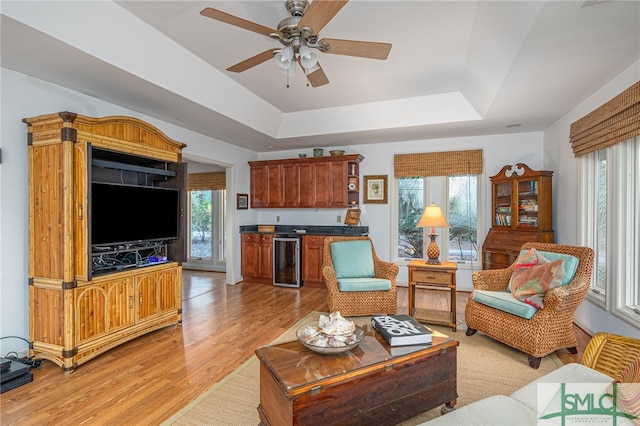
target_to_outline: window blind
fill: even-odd
[[[187,187],[189,191],[196,190],[222,190],[226,188],[226,172],[210,172],[208,173],[200,173],[188,174]]]
[[[437,152],[406,154],[396,154],[394,157],[394,174],[395,178],[409,177],[446,176],[473,174],[477,175],[482,174],[482,149],[473,150]]]
[[[640,81],[633,85],[615,97],[587,115],[571,124],[570,129],[570,141],[575,157],[579,157],[587,154],[627,140],[640,134]]]

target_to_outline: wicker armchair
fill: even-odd
[[[372,243],[371,244],[375,273],[375,278],[383,278],[391,281],[391,288],[386,291],[356,291],[342,292],[339,288],[331,253],[331,244],[340,241],[363,240],[371,241],[368,236],[349,236],[341,237],[335,236],[325,238],[324,243],[323,266],[322,271],[327,290],[327,304],[330,312],[338,311],[344,316],[360,316],[380,314],[395,314],[397,310],[397,295],[396,280],[399,270],[398,266],[393,263],[383,261],[378,258]]]
[[[544,243],[527,243],[522,246],[523,251],[533,247],[537,250],[572,255],[580,260],[574,278],[567,284],[548,291],[544,298],[544,308],[537,311],[531,319],[526,319],[475,301],[472,292],[465,307],[465,318],[468,329],[466,333],[469,337],[479,330],[501,342],[528,354],[530,367],[538,369],[542,357],[565,347],[572,353],[577,353],[577,341],[573,328],[573,318],[575,311],[586,295],[590,285],[592,273],[594,254],[592,248]],[[506,291],[514,266],[514,264],[504,269],[477,271],[472,276],[474,290]]]
[[[618,382],[631,383],[640,383],[640,340],[634,338],[617,335],[604,332],[598,332],[592,337],[587,346],[583,355],[581,363],[586,366],[612,377]]]

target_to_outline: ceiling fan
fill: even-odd
[[[326,25],[342,8],[349,0],[286,0],[286,9],[291,15],[280,22],[275,30],[216,9],[207,7],[200,12],[201,15],[267,36],[280,42],[283,47],[276,49],[270,49],[258,54],[228,68],[227,71],[240,73],[269,60],[274,58],[279,67],[291,76],[295,68],[297,62],[305,73],[308,81],[314,88],[327,84],[329,80],[317,60],[317,54],[311,49],[316,49],[325,53],[345,55],[383,60],[387,58],[392,45],[387,43],[324,38],[319,40],[318,34]]]

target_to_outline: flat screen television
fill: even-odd
[[[174,189],[93,182],[91,196],[91,245],[96,246],[108,246],[120,244],[174,239],[178,237],[179,217],[179,190]]]

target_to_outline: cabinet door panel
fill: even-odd
[[[113,282],[107,284],[107,309],[109,321],[109,331],[114,331],[128,326],[134,323],[134,303],[133,280],[132,276],[124,279]]]
[[[295,207],[299,206],[300,202],[300,167],[296,164],[286,164],[282,166],[283,182],[283,205],[286,207],[290,206]]]
[[[267,174],[268,184],[266,198],[268,196],[266,206],[269,207],[279,207],[283,205],[283,190],[282,169],[282,165],[267,165]]]
[[[260,253],[259,246],[257,239],[257,234],[242,234],[241,253],[242,262],[241,263],[241,272],[243,276],[250,277],[256,277],[258,273],[258,266]]]
[[[333,182],[331,173],[332,169],[329,162],[322,163],[315,163],[314,166],[314,180],[313,178],[315,197],[315,206],[320,207],[324,207],[331,206],[332,197],[331,192]]]
[[[75,277],[79,280],[86,280],[90,279],[89,274],[90,255],[88,235],[89,224],[88,221],[88,215],[90,207],[88,203],[88,176],[89,150],[86,142],[78,142],[74,144],[74,201],[73,206],[75,210],[71,213],[74,217],[74,255]]]
[[[347,205],[348,194],[347,171],[348,164],[345,162],[333,162],[331,165],[331,175],[332,179],[331,184],[332,191],[331,192],[331,205],[337,207],[346,207]]]
[[[105,335],[108,330],[107,303],[107,294],[105,285],[96,285],[76,289],[75,305],[76,315],[76,344],[81,344],[91,340]]]
[[[265,165],[261,165],[259,166],[251,166],[251,182],[250,187],[251,191],[250,198],[252,208],[257,208],[264,207],[266,204],[268,199],[264,199],[267,195],[267,170]]]
[[[141,321],[158,313],[158,280],[156,272],[136,276],[136,295],[137,301],[134,300],[134,303],[137,303],[137,321]]]
[[[158,305],[159,312],[165,312],[173,309],[180,308],[179,304],[180,300],[179,293],[180,288],[177,274],[175,269],[165,271],[158,273],[158,284],[159,306]]]
[[[303,269],[302,276],[303,281],[310,282],[323,282],[322,272],[323,260],[323,248],[325,236],[303,236],[302,240],[303,250],[303,258],[302,265]]]
[[[313,168],[312,164],[308,163],[306,164],[301,164],[298,166],[299,172],[299,200],[298,207],[313,207],[315,198],[315,186],[313,183]]]

